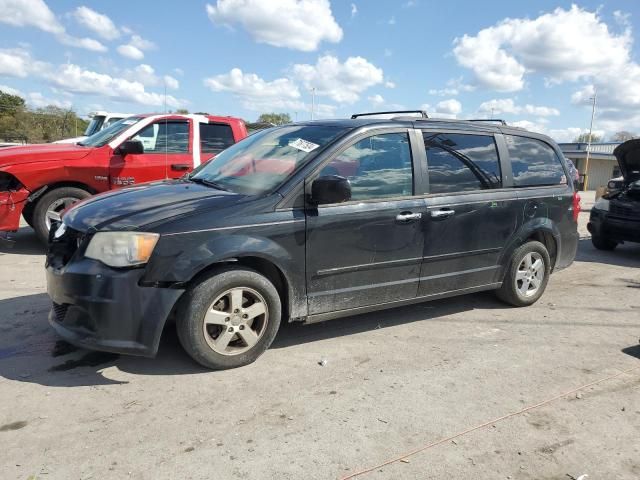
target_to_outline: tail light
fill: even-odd
[[[581,198],[578,192],[574,191],[572,203],[573,209],[572,213],[574,222],[576,222],[577,223],[580,211],[581,211]]]

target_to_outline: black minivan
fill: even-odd
[[[502,300],[518,307],[532,304],[543,294],[551,272],[571,265],[576,253],[579,198],[560,150],[550,138],[503,124],[404,117],[385,119],[363,117],[290,124],[258,132],[219,154],[183,179],[155,182],[97,195],[73,206],[51,231],[46,268],[49,294],[54,303],[48,320],[56,331],[68,341],[86,348],[149,356],[155,356],[166,319],[174,317],[182,346],[199,364],[216,369],[235,367],[251,363],[270,346],[282,321],[314,322],[434,299],[494,289]]]

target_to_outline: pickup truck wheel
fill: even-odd
[[[241,268],[222,269],[188,289],[181,299],[177,314],[176,325],[179,339],[184,349],[196,362],[210,369],[227,369],[243,366],[254,362],[271,344],[279,328],[281,316],[281,303],[279,295],[275,287],[267,278],[252,270]]]
[[[543,294],[549,279],[551,268],[550,256],[546,248],[541,242],[531,241],[522,245],[514,252],[508,265],[506,274],[501,287],[496,292],[498,297],[503,301],[514,306],[528,306],[536,302]]]
[[[32,225],[40,241],[46,245],[52,220],[59,219],[61,213],[67,208],[77,202],[90,196],[90,192],[74,187],[60,187],[52,190],[42,196],[37,202],[33,210]]]
[[[596,249],[601,250],[609,251],[614,250],[618,243],[612,240],[611,240],[605,236],[601,235],[592,235],[592,243]]]

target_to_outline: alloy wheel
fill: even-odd
[[[545,274],[545,267],[543,258],[538,252],[528,252],[520,263],[515,277],[516,289],[523,297],[530,297],[536,294],[540,288],[543,282]]]

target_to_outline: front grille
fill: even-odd
[[[625,218],[636,219],[640,219],[640,204],[632,205],[634,204],[627,204],[614,201],[610,201],[610,214],[614,216]]]
[[[68,304],[61,304],[53,303],[53,309],[56,319],[57,323],[63,323],[69,306]]]
[[[47,257],[47,265],[56,268],[60,268],[67,264],[76,252],[82,240],[83,233],[67,227],[63,235],[55,239],[55,233],[61,223],[52,223],[48,246]]]

